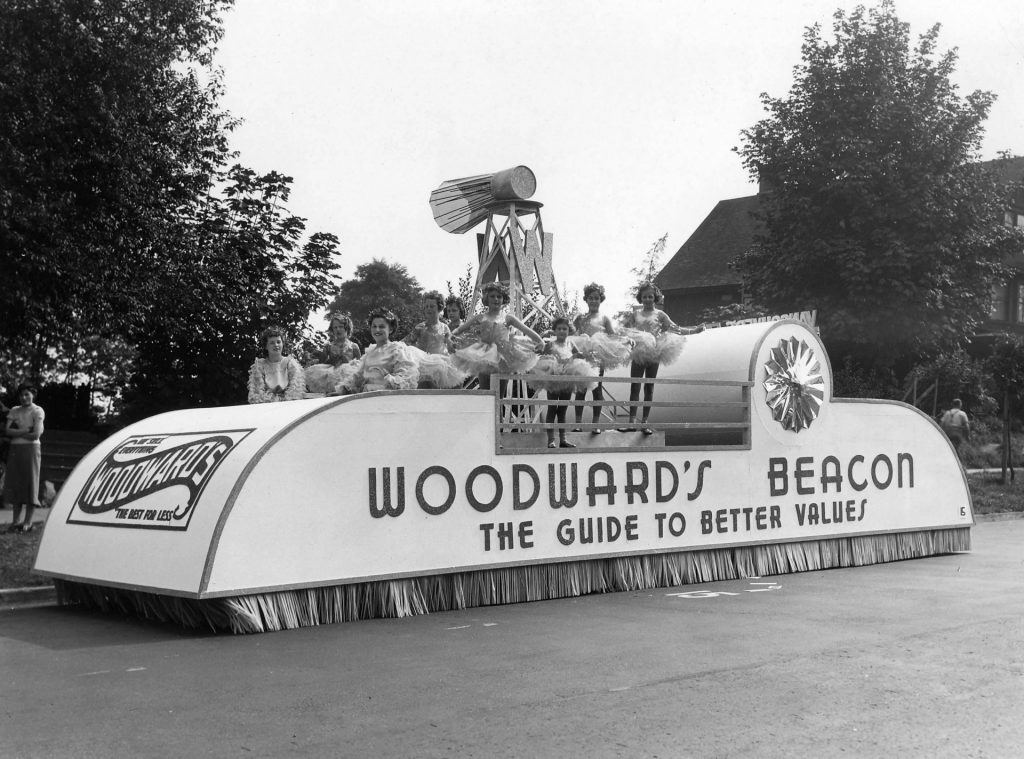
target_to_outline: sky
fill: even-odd
[[[829,31],[836,9],[852,10],[858,3],[844,0],[637,0],[463,1],[391,0],[240,0],[227,16],[217,59],[225,78],[224,107],[244,121],[231,138],[241,163],[263,172],[274,170],[295,178],[288,210],[307,219],[307,232],[332,232],[340,238],[340,277],[349,279],[357,266],[377,258],[405,265],[425,289],[447,291],[476,259],[475,229],[462,235],[444,232],[435,224],[427,199],[443,181],[525,165],[534,171],[545,231],[554,234],[553,261],[556,282],[572,298],[590,280],[606,285],[608,313],[624,307],[633,269],[656,240],[668,233],[665,264],[719,201],[757,192],[733,148],[741,145],[741,132],[765,116],[759,95],[786,96],[806,26],[819,23]],[[999,96],[988,118],[981,158],[994,158],[1001,150],[1024,155],[1024,4],[1019,0],[896,0],[897,15],[911,26],[912,39],[940,23],[939,50],[958,48],[959,61],[953,79],[963,94],[982,88]]]

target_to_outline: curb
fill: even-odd
[[[976,522],[984,522],[1007,521],[1017,519],[1024,519],[1024,512],[998,512],[989,514],[975,515]]]
[[[32,605],[52,605],[56,603],[56,591],[54,585],[45,585],[20,588],[0,589],[0,606],[9,607]]]

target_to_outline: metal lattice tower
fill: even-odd
[[[564,313],[564,306],[559,295],[552,268],[553,235],[544,231],[540,210],[543,204],[529,199],[536,189],[536,178],[527,166],[518,166],[501,172],[447,181],[431,193],[430,204],[436,221],[441,228],[460,235],[484,221],[484,232],[477,233],[478,271],[470,310],[476,307],[483,285],[496,281],[508,284],[511,308],[514,315],[531,324],[543,316],[549,319]]]

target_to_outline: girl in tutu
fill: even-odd
[[[504,286],[495,282],[484,286],[481,295],[487,310],[479,314],[475,314],[453,331],[453,337],[476,327],[480,329],[478,341],[464,348],[455,351],[453,359],[456,367],[468,374],[478,375],[481,390],[490,389],[491,374],[524,372],[532,368],[538,359],[534,348],[542,344],[540,336],[512,314],[502,314],[503,306],[511,301]],[[527,336],[510,335],[510,327],[514,327]],[[504,395],[504,385],[499,389]]]
[[[614,327],[609,317],[600,313],[600,305],[605,299],[604,287],[596,283],[591,283],[584,287],[584,300],[588,306],[588,313],[577,316],[574,326],[577,336],[571,339],[582,354],[588,358],[598,369],[598,375],[603,376],[606,369],[630,362],[631,345],[629,340],[616,334]],[[604,399],[602,384],[599,381],[593,389],[592,396],[596,402]],[[584,407],[578,404],[575,408],[575,420],[577,424],[582,422]],[[597,424],[600,420],[601,406],[593,406],[593,423]],[[586,388],[576,391],[575,399],[580,402],[586,398]],[[596,427],[591,434],[599,434],[603,431]]]
[[[460,296],[450,295],[445,302],[445,310],[446,321],[452,333],[453,353],[455,349],[466,347],[476,341],[474,333],[478,330],[468,332],[462,332],[456,337],[454,333],[461,327],[467,316],[467,311],[465,303]]]
[[[325,349],[317,356],[317,363],[305,368],[305,374],[307,391],[311,393],[330,393],[336,386],[342,367],[361,356],[360,347],[349,338],[353,331],[352,319],[346,314],[339,313],[331,316],[328,330],[329,342]]]
[[[574,391],[581,391],[584,395],[590,383],[585,380],[567,380],[566,377],[592,376],[595,368],[587,361],[583,359],[579,351],[568,339],[570,328],[568,319],[559,316],[551,323],[555,338],[547,342],[532,372],[548,378],[532,383],[546,389],[548,400],[570,400]],[[562,424],[566,422],[567,405],[548,405],[545,420],[549,425],[555,422]],[[554,442],[555,430],[550,427],[547,431],[547,444],[549,448],[563,447],[572,448],[574,444],[566,440],[566,431],[563,427],[558,430],[559,443]]]
[[[374,342],[362,358],[347,365],[332,395],[383,390],[408,389],[416,388],[418,380],[418,370],[408,347],[402,342],[393,342],[389,337],[397,332],[397,318],[390,310],[379,308],[371,312],[369,319],[370,334]]]
[[[677,360],[682,352],[685,341],[682,335],[702,332],[705,327],[686,328],[676,325],[665,312],[654,306],[662,301],[662,293],[656,285],[650,282],[639,285],[636,297],[643,307],[628,316],[625,322],[623,333],[635,341],[631,356],[630,376],[636,378],[656,378],[661,363],[670,364]],[[647,426],[654,387],[652,383],[644,383],[644,404],[641,424],[645,435],[652,435],[654,430]],[[640,383],[631,384],[629,422],[621,431],[635,431],[637,408],[636,403],[639,399]]]
[[[266,358],[257,358],[250,368],[248,384],[248,402],[252,404],[302,399],[305,389],[304,370],[294,357],[284,355],[285,343],[285,332],[281,327],[271,326],[262,332],[261,341],[266,351]]]
[[[445,303],[443,296],[438,291],[431,291],[424,294],[424,305],[425,321],[417,324],[403,340],[410,346],[409,350],[417,364],[420,378],[418,388],[447,388],[460,387],[467,376],[454,366],[448,353],[453,347],[450,327],[438,319]]]

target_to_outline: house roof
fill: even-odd
[[[744,197],[720,201],[664,267],[654,280],[662,290],[700,288],[741,284],[741,277],[729,264],[748,250],[759,225],[751,215],[759,209],[758,195]],[[1024,157],[1011,157],[982,162],[982,166],[995,171],[1000,180],[1007,184],[1024,180]],[[1024,208],[1024,193],[1020,194],[1021,204]]]
[[[1024,157],[1018,157],[1003,158],[982,162],[982,166],[995,172],[998,179],[1001,183],[1007,185],[1024,181]],[[1024,191],[1018,190],[1014,193],[1013,202],[1018,208],[1024,208]]]
[[[751,214],[759,208],[758,195],[719,201],[706,218],[684,243],[656,277],[656,283],[663,290],[741,284],[741,279],[738,273],[729,266],[732,261],[749,249],[758,225]]]
[[[1015,157],[1003,158],[982,162],[981,166],[994,171],[1002,183],[1018,182],[1024,179],[1024,157],[1016,156]]]

